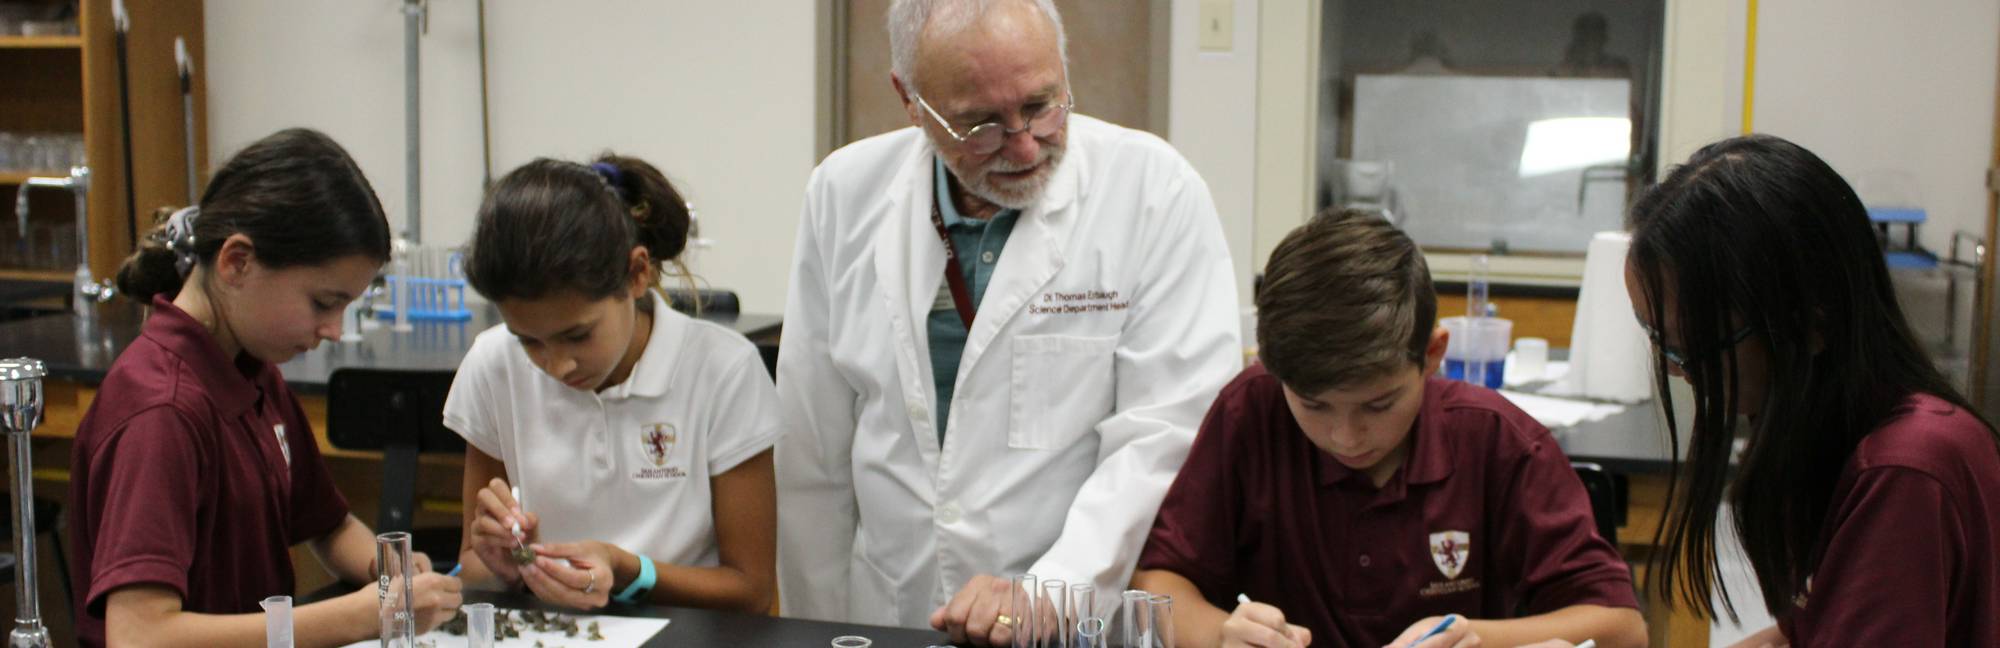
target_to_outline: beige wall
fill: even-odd
[[[1312,189],[1317,155],[1319,52],[1321,34],[1318,2],[1266,2],[1261,5],[1258,89],[1255,216],[1250,258],[1246,260],[1253,277],[1266,266],[1270,253],[1283,237],[1312,214],[1313,203]],[[1246,292],[1242,295],[1246,303],[1254,297]]]
[[[1912,204],[1927,208],[1931,221],[1921,231],[1924,246],[1942,252],[1953,229],[1984,235],[1987,200],[1983,182],[1993,146],[1996,64],[2000,64],[2000,3],[1989,0],[1915,0],[1887,3],[1864,0],[1769,0],[1760,3],[1754,121],[1756,130],[1791,138],[1824,158],[1853,183],[1864,202],[1873,205]]]
[[[781,312],[804,177],[815,163],[822,134],[818,3],[807,0],[760,0],[756,2],[581,0],[563,3],[495,2],[488,3],[489,79],[495,176],[540,154],[576,158],[612,147],[660,165],[696,201],[713,248],[691,253],[695,270],[715,286],[739,290],[747,311]],[[301,124],[325,130],[349,148],[368,174],[398,227],[405,215],[402,116],[402,14],[394,1],[326,3],[303,0],[232,0],[207,3],[212,150],[216,160],[277,128]],[[1072,57],[1154,64],[1142,74],[1120,74],[1115,65],[1079,71],[1078,92],[1089,113],[1158,132],[1177,101],[1201,105],[1192,112],[1217,134],[1193,136],[1189,157],[1213,176],[1237,263],[1247,268],[1254,145],[1254,72],[1257,4],[1238,0],[1238,53],[1195,60],[1191,14],[1170,43],[1160,31],[1196,8],[1196,0],[1117,0],[1071,11]],[[444,0],[432,3],[430,31],[423,41],[423,222],[426,241],[461,242],[469,235],[480,194],[477,64],[471,2]],[[881,48],[854,65],[887,69],[881,0],[857,0],[848,28]],[[1228,104],[1214,104],[1202,92],[1168,98],[1165,76],[1186,74],[1203,87],[1231,86],[1239,91]],[[850,93],[894,107],[885,72],[848,79]]]
[[[1078,112],[1133,128],[1156,131],[1166,107],[1153,105],[1150,90],[1155,70],[1152,54],[1155,4],[1154,0],[1055,0],[1067,33],[1073,87],[1078,97]],[[907,115],[891,86],[889,49],[884,17],[891,0],[838,0],[845,3],[846,67],[844,77],[848,94],[844,113],[845,143],[910,125]]]
[[[1226,51],[1203,51],[1198,46],[1197,25],[1201,1],[1173,0],[1171,11],[1171,29],[1168,139],[1202,175],[1211,189],[1236,270],[1240,300],[1249,303],[1257,160],[1257,120],[1260,1],[1234,0],[1230,3],[1233,30],[1231,48]]]
[[[804,180],[814,162],[815,16],[810,0],[704,1],[577,0],[568,2],[488,2],[487,11],[494,175],[539,156],[581,158],[609,148],[640,156],[660,166],[695,202],[712,248],[691,253],[695,270],[715,286],[738,290],[747,311],[781,312]],[[321,128],[347,146],[372,180],[395,224],[404,218],[402,15],[395,1],[228,0],[207,2],[210,144],[216,161],[266,133],[294,124]],[[464,0],[432,1],[429,33],[422,41],[424,240],[452,244],[467,239],[481,194],[478,86],[473,4]]]
[[[751,311],[781,310],[801,186],[815,158],[819,47],[813,1],[734,2],[586,0],[567,4],[495,2],[488,7],[495,173],[539,155],[580,156],[612,146],[651,159],[688,188],[717,247],[696,254],[696,269],[716,285],[738,289]],[[1983,231],[1982,175],[1993,139],[1994,86],[2000,5],[1986,0],[1930,0],[1885,4],[1861,0],[1763,0],[1754,115],[1758,129],[1795,139],[1818,152],[1861,187],[1864,200],[1909,195],[1933,213],[1923,242],[1940,249],[1952,230]],[[1294,196],[1307,182],[1311,167],[1293,149],[1314,133],[1298,124],[1318,39],[1306,1],[1233,0],[1234,42],[1227,52],[1202,52],[1195,45],[1199,0],[1113,0],[1167,33],[1146,85],[1170,87],[1145,109],[1211,184],[1247,300],[1250,278],[1276,240],[1304,217]],[[279,0],[208,2],[211,147],[216,159],[279,127],[305,124],[329,131],[357,155],[395,220],[403,216],[401,13],[391,0],[342,3]],[[463,241],[479,197],[477,74],[470,2],[439,0],[424,45],[426,239]],[[1661,163],[1680,161],[1700,145],[1740,131],[1745,0],[1669,0]],[[851,30],[881,40],[881,0],[856,0]],[[882,78],[856,79],[849,90],[894,102]],[[1523,267],[1528,275],[1555,276],[1573,267]],[[1072,32],[1094,28],[1072,18]]]

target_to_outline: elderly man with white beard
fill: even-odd
[[[1210,190],[1186,160],[1158,137],[1076,114],[1060,18],[1050,0],[897,0],[889,10],[893,86],[912,126],[857,142],[831,154],[811,175],[800,225],[778,363],[778,388],[788,430],[776,447],[782,614],[819,619],[936,628],[973,645],[1005,644],[1017,623],[1009,577],[1023,573],[1095,586],[1101,617],[1125,587],[1150,524],[1212,398],[1242,364],[1235,281]]]

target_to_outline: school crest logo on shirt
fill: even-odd
[[[656,467],[664,467],[678,439],[677,430],[672,426],[661,422],[643,426],[639,439],[644,456]]]
[[[1447,580],[1456,579],[1461,572],[1469,556],[1470,542],[1469,533],[1462,531],[1443,531],[1431,533],[1429,537],[1430,552],[1434,563]]]
[[[673,425],[664,423],[641,425],[637,439],[642,455],[651,466],[642,465],[640,470],[634,476],[639,479],[663,479],[684,477],[685,473],[681,468],[668,466],[679,439],[678,431]]]

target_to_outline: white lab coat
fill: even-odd
[[[1110,609],[1127,582],[1164,494],[1182,464],[1200,421],[1217,392],[1241,367],[1236,294],[1228,251],[1208,188],[1186,160],[1158,137],[1078,115],[1070,118],[1067,153],[1040,203],[1022,213],[983,296],[964,349],[946,434],[940,447],[926,321],[943,281],[944,251],[927,216],[934,197],[932,144],[912,127],[857,142],[832,154],[811,174],[802,216],[780,350],[778,385],[787,430],[776,446],[779,499],[779,567],[783,612],[787,616],[918,627],[977,573],[1007,576],[1023,572],[1097,585],[1100,611]]]

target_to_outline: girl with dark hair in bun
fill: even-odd
[[[525,588],[543,601],[579,609],[596,609],[614,600],[766,612],[775,596],[775,493],[770,450],[780,432],[774,385],[752,343],[725,327],[679,314],[656,287],[666,265],[678,266],[692,224],[686,201],[655,167],[638,159],[607,154],[587,164],[539,158],[505,175],[485,197],[464,265],[470,284],[498,308],[504,323],[478,335],[456,375],[444,412],[445,424],[467,440],[462,557],[466,581],[488,587]]]
[[[290,546],[306,542],[332,574],[354,585],[374,580],[374,533],[351,515],[320,457],[314,433],[276,365],[329,340],[339,339],[343,308],[365,289],[390,254],[390,231],[379,202],[357,165],[338,144],[319,132],[295,128],[267,136],[235,155],[215,173],[198,205],[176,212],[117,273],[120,291],[152,306],[140,335],[114,362],[77,431],[72,465],[73,563],[79,640],[83,645],[264,646],[263,598],[295,592]],[[378,636],[377,592],[369,588],[294,610],[298,646],[338,646]],[[419,629],[427,631],[451,617],[460,602],[459,580],[428,571],[428,559],[418,558],[424,572],[413,581]]]

